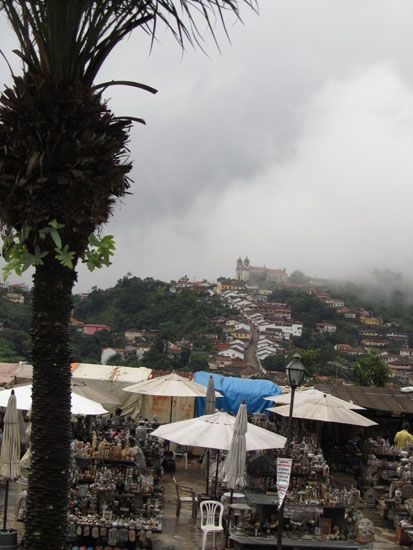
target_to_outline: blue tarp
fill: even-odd
[[[277,395],[281,393],[280,388],[275,384],[269,380],[228,377],[216,374],[212,374],[214,379],[215,389],[221,393],[223,397],[216,400],[217,409],[222,409],[227,412],[236,414],[242,401],[245,400],[249,414],[263,412],[272,404],[262,398],[272,395]],[[200,371],[194,373],[194,381],[206,387],[211,373]],[[198,416],[202,415],[204,411],[204,399],[198,397],[196,407]]]

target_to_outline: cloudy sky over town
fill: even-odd
[[[111,88],[107,96],[115,113],[146,118],[147,126],[136,125],[131,132],[130,152],[134,163],[132,193],[116,211],[115,216],[105,231],[116,236],[117,251],[112,268],[91,274],[81,268],[79,289],[109,286],[126,273],[170,280],[186,274],[191,278],[211,278],[233,274],[236,257],[249,255],[252,264],[303,270],[308,274],[329,277],[355,277],[385,266],[410,276],[413,264],[413,3],[407,0],[261,0],[259,16],[243,8],[243,24],[227,19],[231,45],[220,32],[220,53],[206,37],[208,55],[190,49],[183,54],[167,33],[161,31],[150,55],[148,36],[138,33],[128,39],[110,58],[98,80],[129,79],[149,84],[160,90],[156,97],[134,89]],[[11,60],[13,43],[5,21],[1,22],[0,47]],[[8,68],[3,61],[0,67],[4,82],[8,77]]]

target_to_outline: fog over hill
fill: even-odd
[[[330,0],[261,0],[259,16],[243,9],[243,25],[229,20],[231,44],[221,35],[221,54],[210,44],[207,55],[189,50],[183,55],[167,35],[161,34],[150,55],[150,40],[142,34],[131,37],[112,56],[98,80],[126,78],[150,84],[160,90],[156,97],[126,88],[111,88],[108,100],[117,114],[144,117],[148,126],[137,125],[132,131],[130,149],[134,163],[132,195],[116,208],[115,217],[105,232],[114,233],[118,249],[112,267],[91,274],[82,268],[77,290],[88,290],[93,284],[107,288],[126,273],[169,280],[186,273],[189,277],[213,279],[222,274],[232,275],[235,258],[248,254],[255,264],[296,269],[322,277],[355,279],[374,270],[388,268],[409,277],[413,263],[411,206],[413,202],[413,52],[411,30],[413,3],[400,0],[346,0],[338,3]],[[4,20],[0,19],[0,46],[16,69],[19,63],[11,52],[15,45]],[[4,61],[0,65],[4,82],[9,75]]]

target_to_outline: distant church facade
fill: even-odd
[[[248,257],[243,260],[239,257],[236,263],[236,279],[239,281],[247,282],[251,284],[256,284],[270,282],[283,283],[287,282],[288,276],[286,269],[278,269],[268,268],[265,266],[261,267],[257,266],[252,266]]]

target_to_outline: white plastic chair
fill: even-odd
[[[208,500],[200,502],[201,523],[200,527],[203,532],[202,543],[202,550],[205,550],[207,541],[207,537],[209,533],[213,533],[213,546],[215,549],[215,537],[216,533],[224,533],[224,529],[222,524],[224,508],[223,504],[217,501],[211,500]]]

